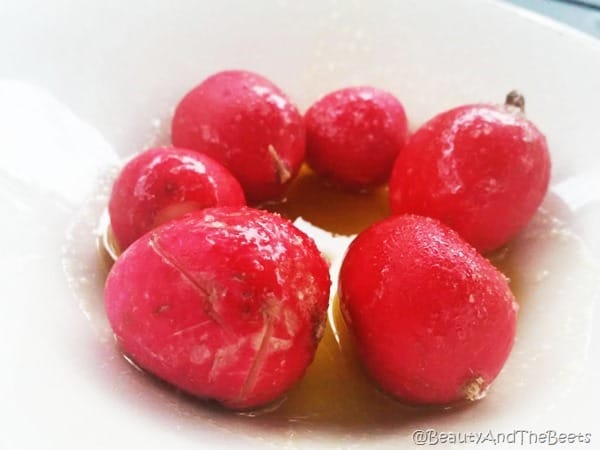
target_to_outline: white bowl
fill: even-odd
[[[274,445],[289,448],[395,448],[411,443],[414,430],[431,428],[437,431],[499,433],[528,441],[547,433],[592,433],[599,396],[600,313],[598,309],[600,194],[600,44],[584,35],[505,4],[482,0],[429,1],[315,1],[215,2],[22,0],[3,4],[0,25],[0,206],[4,216],[0,226],[1,315],[0,448],[141,448],[257,448]],[[215,409],[178,394],[135,370],[119,355],[104,317],[102,301],[103,266],[95,245],[99,217],[106,202],[107,187],[118,159],[154,143],[168,142],[168,125],[174,104],[183,93],[211,73],[226,68],[243,68],[260,72],[281,86],[303,109],[325,92],[350,84],[372,84],[394,92],[404,102],[413,127],[446,108],[469,102],[498,102],[514,87],[526,93],[528,115],[547,135],[553,158],[552,188],[541,211],[513,245],[507,265],[521,303],[518,337],[513,353],[487,398],[467,408],[409,414],[369,426],[242,416]]]

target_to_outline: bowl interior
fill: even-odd
[[[28,411],[27,421],[14,415],[5,418],[11,426],[6,442],[26,446],[40,439],[26,432],[29,422],[36,423],[49,443],[66,445],[91,432],[98,448],[116,441],[150,449],[161,447],[162,437],[189,449],[201,442],[224,446],[278,444],[294,446],[377,446],[395,448],[399,442],[411,442],[411,432],[418,428],[464,431],[511,431],[516,427],[584,427],[599,390],[592,381],[600,366],[589,357],[599,350],[597,301],[598,265],[595,259],[600,243],[592,229],[598,221],[600,160],[595,148],[600,140],[600,102],[590,101],[600,90],[600,45],[574,32],[542,22],[503,4],[487,1],[407,2],[290,2],[152,2],[86,2],[29,0],[4,6],[0,38],[5,56],[0,65],[5,78],[17,81],[0,81],[0,129],[10,144],[0,158],[3,201],[14,220],[3,226],[3,236],[18,233],[29,237],[22,242],[6,239],[6,259],[1,265],[10,278],[4,294],[21,300],[10,305],[13,325],[0,321],[18,340],[17,347],[5,347],[13,368],[1,393],[17,411]],[[501,102],[508,91],[516,87],[526,94],[528,115],[547,134],[553,158],[552,189],[538,215],[498,262],[510,278],[521,306],[517,344],[505,368],[485,400],[467,408],[403,413],[377,423],[303,420],[265,414],[253,417],[232,414],[185,397],[131,368],[116,350],[102,310],[102,284],[106,269],[93,242],[117,160],[151,145],[168,143],[170,118],[178,98],[209,74],[224,68],[243,68],[261,73],[282,87],[303,110],[324,93],[348,85],[371,84],[393,92],[404,103],[413,129],[437,112],[466,102]],[[35,375],[43,366],[49,375],[43,387]],[[26,356],[39,353],[40,332],[46,336],[40,358]],[[28,286],[30,274],[40,277],[40,285]],[[30,323],[30,334],[15,324]],[[32,152],[39,164],[32,167]]]

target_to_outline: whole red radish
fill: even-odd
[[[307,162],[316,173],[343,187],[358,190],[371,188],[387,182],[396,157],[408,140],[408,125],[403,106],[392,94],[373,87],[350,87],[330,93],[312,105],[305,115],[305,121],[307,132]]]
[[[480,398],[501,370],[510,352],[515,336],[517,305],[503,275],[455,232],[434,219],[411,215],[401,215],[389,218],[372,226],[360,234],[350,246],[341,268],[339,292],[343,316],[355,340],[359,356],[368,372],[386,391],[407,402],[417,404],[443,404]]]
[[[481,252],[489,252],[505,244],[525,226],[540,205],[547,190],[550,176],[550,159],[545,136],[522,114],[523,97],[511,91],[504,106],[480,104],[462,106],[439,114],[425,124],[412,136],[407,145],[397,158],[390,182],[390,197],[392,211],[397,214],[412,213],[436,218],[453,228]]]
[[[286,220],[277,215],[249,208],[208,208],[159,227],[132,244],[115,263],[106,281],[105,302],[108,318],[123,351],[141,367],[183,390],[199,397],[217,400],[227,407],[237,409],[253,408],[273,401],[299,380],[312,360],[323,331],[329,297],[330,282],[327,265],[312,240]]]
[[[208,207],[221,206],[245,206],[244,195],[240,185],[230,172],[221,165],[207,156],[190,150],[171,148],[154,148],[145,151],[131,159],[121,171],[113,186],[109,204],[109,211],[112,230],[120,248],[124,249],[145,233],[159,225],[190,212]]]
[[[172,123],[172,138],[174,145],[193,149],[207,154],[225,165],[239,180],[249,201],[256,202],[275,199],[283,193],[297,173],[305,157],[305,130],[301,115],[296,107],[280,89],[264,77],[247,71],[233,70],[216,73],[187,93],[177,106]]]

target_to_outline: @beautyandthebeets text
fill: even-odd
[[[590,444],[592,441],[592,432],[563,432],[556,430],[549,430],[537,431],[522,429],[518,429],[507,432],[496,432],[492,430],[480,432],[470,432],[440,431],[433,429],[417,429],[412,434],[413,443],[420,446],[431,446],[447,444],[502,445],[528,446],[531,445],[553,446],[561,444]]]

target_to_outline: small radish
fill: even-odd
[[[422,126],[411,138],[396,160],[390,183],[390,198],[392,211],[396,214],[412,213],[436,218],[453,228],[482,253],[489,252],[505,244],[527,224],[543,200],[548,187],[550,175],[550,159],[545,136],[523,115],[524,98],[515,92],[511,92],[503,106],[481,104],[462,106],[439,114]]]
[[[109,320],[122,350],[139,366],[183,390],[199,397],[216,400],[230,409],[247,409],[263,405],[276,399],[300,379],[311,362],[323,333],[329,298],[330,281],[327,264],[311,239],[285,219],[277,215],[249,208],[222,207],[206,209],[166,224],[148,233],[129,247],[114,264],[106,282],[105,304]]]
[[[307,132],[307,162],[316,173],[345,188],[356,190],[366,190],[387,182],[396,157],[408,140],[408,123],[403,106],[392,94],[373,87],[350,87],[330,93],[315,103],[305,114],[305,121]]]
[[[341,268],[339,287],[340,302],[344,319],[354,337],[359,355],[368,373],[386,391],[407,402],[417,404],[444,404],[480,398],[501,370],[510,352],[515,336],[517,305],[503,275],[455,232],[434,219],[411,215],[402,215],[389,218],[372,226],[360,234],[350,246]]]
[[[244,195],[240,185],[230,172],[220,164],[205,155],[189,150],[170,148],[154,148],[145,151],[131,159],[121,171],[113,186],[109,204],[109,212],[112,231],[122,251],[145,233],[161,224],[190,212],[212,206],[245,206]]]
[[[305,130],[301,114],[287,96],[275,85],[261,76],[247,71],[232,70],[217,73],[208,78],[185,95],[176,108],[172,123],[172,142],[177,146],[194,149],[210,156],[225,165],[239,180],[249,201],[255,203],[276,199],[283,193],[297,173],[305,157]]]

